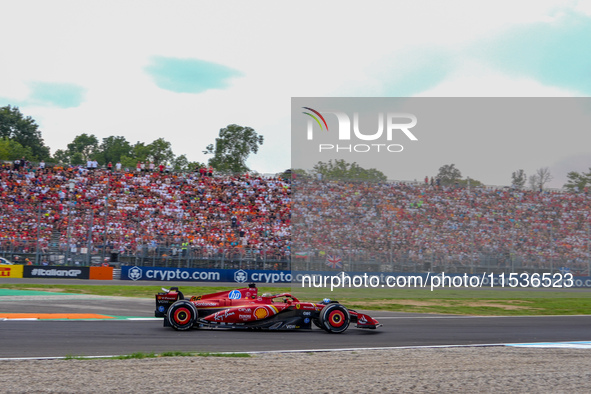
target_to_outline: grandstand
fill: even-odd
[[[339,256],[344,269],[350,271],[483,273],[488,272],[555,272],[569,270],[575,274],[589,274],[591,270],[590,243],[591,197],[587,192],[573,193],[558,191],[533,191],[523,190],[435,186],[417,183],[364,183],[344,181],[323,182],[300,179],[294,182],[293,227],[293,246],[294,268],[306,270],[326,269],[326,255]]]
[[[16,171],[7,165],[0,170],[0,203],[2,207],[0,230],[0,254],[18,261],[26,256],[38,264],[96,264],[106,261],[150,265],[229,268],[244,267],[287,268],[290,238],[290,184],[278,178],[241,176],[209,177],[196,173],[162,174],[158,172],[112,172],[102,169],[91,171],[81,167],[36,169],[26,168]]]
[[[533,191],[483,187],[479,188],[441,187],[418,183],[361,183],[342,181],[312,181],[298,178],[296,183],[273,176],[205,176],[199,173],[173,173],[95,170],[77,167],[18,168],[4,164],[0,170],[0,255],[16,262],[29,258],[35,264],[93,265],[105,262],[174,267],[328,270],[327,255],[337,256],[343,269],[354,271],[408,272],[554,272],[567,269],[576,274],[590,274],[590,227],[591,197],[587,192]]]

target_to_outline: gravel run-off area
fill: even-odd
[[[458,348],[429,348],[303,353],[270,353],[254,354],[249,358],[227,357],[165,357],[121,360],[101,359],[37,360],[16,360],[0,361],[0,392],[5,393],[178,393],[201,392],[222,393],[273,392],[291,393],[308,392],[331,393],[402,392],[478,392],[591,393],[591,350],[579,349],[518,348],[506,347],[462,347]]]

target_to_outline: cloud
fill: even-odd
[[[446,50],[430,47],[423,47],[420,49],[415,49],[408,51],[402,51],[391,56],[379,66],[382,70],[375,74],[383,86],[383,95],[393,97],[408,97],[416,95],[426,90],[433,88],[445,80],[457,65],[454,60],[452,50]],[[404,58],[404,62],[400,61]]]
[[[79,85],[67,83],[39,82],[29,82],[30,93],[29,98],[24,102],[28,105],[49,106],[54,106],[60,108],[69,108],[78,107],[83,101],[86,90]]]
[[[35,106],[40,107],[73,108],[80,106],[85,97],[86,89],[78,85],[70,83],[45,82],[38,81],[34,82],[29,82],[26,84],[28,91],[23,99],[0,97],[0,104],[5,103],[20,107],[22,106],[31,107]]]
[[[240,76],[243,74],[236,70],[223,65],[198,59],[186,59],[156,56],[151,58],[151,64],[145,67],[145,71],[150,75],[157,86],[162,89],[178,93],[200,93],[212,89],[223,89],[229,86],[229,79]]]
[[[379,59],[367,67],[367,79],[358,84],[358,89],[367,91],[369,87],[374,95],[397,97],[422,96],[433,94],[447,96],[557,96],[586,96],[591,94],[591,54],[586,43],[591,42],[591,12],[586,15],[559,8],[549,16],[532,20],[517,26],[502,27],[461,45],[442,45],[438,47],[419,45],[410,49],[395,51]],[[506,83],[502,81],[520,81],[519,88]]]
[[[509,75],[532,78],[546,85],[561,87],[587,94],[591,94],[591,78],[589,78],[591,67],[591,53],[588,48],[588,44],[591,40],[591,17],[570,12],[565,12],[549,21],[535,23],[512,28],[497,37],[479,42],[474,47],[474,53],[481,59]]]

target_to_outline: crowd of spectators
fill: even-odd
[[[432,184],[329,182],[298,180],[293,184],[293,255],[299,259],[322,258],[322,251],[340,256],[343,261],[375,261],[383,263],[391,270],[407,262],[416,267],[435,269],[439,266],[452,265],[466,270],[472,266],[483,266],[487,259],[502,267],[525,267],[540,269],[567,267],[578,273],[588,273],[590,262],[591,195],[585,192],[577,193],[533,191],[528,190],[451,187]]]
[[[411,262],[418,268],[428,261],[430,268],[452,263],[460,267],[481,265],[486,256],[493,256],[496,265],[541,268],[566,266],[577,272],[588,272],[590,260],[591,195],[585,191],[578,193],[502,189],[449,187],[435,184],[367,183],[298,180],[294,183],[277,177],[242,176],[218,176],[208,167],[189,173],[172,173],[157,165],[138,167],[127,171],[115,165],[105,168],[33,166],[24,161],[19,167],[10,162],[0,167],[0,252],[39,253],[46,255],[54,249],[76,253],[115,253],[131,256],[147,252],[152,255],[206,258],[239,256],[278,261],[321,259],[327,254],[339,256],[344,261],[376,261],[396,270],[396,265]]]
[[[152,253],[157,250],[202,257],[243,255],[262,256],[271,260],[284,260],[290,255],[290,183],[278,178],[242,176],[213,176],[213,172],[198,170],[192,173],[169,173],[147,168],[143,171],[121,171],[81,167],[57,167],[45,168],[22,166],[15,169],[13,165],[6,164],[0,170],[0,249],[30,253],[38,250],[46,254],[51,248],[51,242],[58,242],[60,250],[101,252],[131,255],[148,250]]]

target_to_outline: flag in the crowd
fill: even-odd
[[[326,261],[326,265],[334,269],[343,267],[341,258],[335,255],[332,255],[328,254],[327,257]]]
[[[305,257],[311,255],[311,253],[309,252],[297,252],[296,251],[295,256],[301,256]]]

